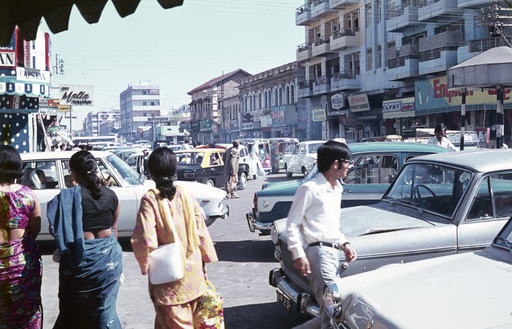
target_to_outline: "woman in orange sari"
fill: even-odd
[[[218,260],[214,246],[205,224],[204,217],[199,205],[192,194],[181,186],[175,186],[172,179],[177,169],[177,163],[175,155],[170,149],[162,147],[152,152],[148,161],[150,175],[156,184],[156,189],[152,189],[145,194],[142,199],[136,224],[131,241],[132,247],[143,275],[147,275],[149,266],[149,253],[159,246],[172,242],[172,238],[166,229],[165,221],[173,220],[176,231],[177,241],[181,242],[185,253],[185,274],[183,279],[169,283],[154,285],[149,282],[149,291],[156,313],[155,328],[159,329],[170,328],[193,328],[193,315],[200,297],[205,294],[207,289],[205,281],[207,279],[205,263],[214,262]],[[160,212],[161,207],[169,207],[171,218]]]

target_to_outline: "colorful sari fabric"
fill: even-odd
[[[59,268],[59,315],[53,329],[65,329],[74,328],[78,329],[103,328],[117,329],[122,327],[116,311],[117,296],[119,289],[119,281],[122,271],[122,250],[113,233],[109,238],[85,240],[85,258],[78,267],[71,267],[68,258],[70,254],[62,255]]]
[[[30,329],[41,328],[42,324],[41,287],[42,267],[41,252],[35,240],[28,231],[22,239],[0,243],[0,328],[19,329]],[[23,187],[15,192],[0,192],[0,231],[4,236],[7,241],[10,228],[26,228],[35,204],[33,191],[27,187]]]
[[[191,193],[178,185],[173,201],[162,199],[157,190],[153,189],[147,192],[142,198],[138,216],[131,240],[132,247],[142,272],[146,275],[149,265],[148,257],[150,252],[159,246],[171,242],[172,238],[164,224],[164,220],[173,220],[175,225],[177,235],[186,253],[185,262],[185,275],[183,279],[174,282],[158,285],[149,284],[150,296],[155,306],[169,306],[187,303],[192,301],[206,293],[206,285],[202,268],[202,263],[216,262],[218,258],[212,241],[205,223],[203,215],[199,205]],[[167,219],[159,212],[159,202],[167,202],[172,218]],[[196,237],[191,237],[189,233],[193,224]],[[197,239],[197,243],[192,242]]]

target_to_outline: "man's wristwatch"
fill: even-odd
[[[346,245],[350,244],[348,241],[344,243],[343,242],[341,250],[344,250]]]

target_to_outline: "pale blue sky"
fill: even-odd
[[[52,77],[52,84],[81,84],[94,86],[94,107],[73,107],[73,114],[82,119],[88,112],[119,106],[119,95],[131,83],[147,80],[160,87],[161,109],[166,110],[189,103],[191,99],[187,92],[213,78],[240,68],[254,74],[296,60],[296,46],[304,42],[304,27],[295,25],[295,9],[303,4],[305,0],[184,0],[183,6],[165,10],[154,0],[142,0],[134,14],[121,19],[110,0],[107,5],[98,24],[88,25],[75,7],[72,13],[68,31],[50,35],[52,46],[52,66],[57,53],[65,62],[65,75]],[[43,19],[42,30],[48,31]],[[77,128],[78,121],[72,125]]]

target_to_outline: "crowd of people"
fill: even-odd
[[[117,195],[110,189],[101,184],[97,174],[98,168],[94,157],[87,149],[74,153],[69,164],[75,186],[65,189],[48,203],[47,215],[51,233],[58,247],[53,258],[59,262],[59,313],[53,328],[122,328],[116,310],[117,296],[123,271],[122,250],[117,238],[116,225],[120,210]],[[192,194],[184,188],[173,185],[173,177],[177,167],[175,155],[169,148],[161,147],[152,152],[148,161],[149,172],[157,187],[144,194],[131,241],[135,256],[140,266],[143,276],[148,274],[148,254],[161,245],[169,242],[169,232],[164,230],[165,223],[172,221],[184,250],[185,278],[175,282],[155,285],[149,283],[151,297],[156,313],[155,328],[192,328],[194,311],[200,298],[206,293],[206,263],[217,261],[217,254],[205,224],[203,212]],[[0,328],[18,329],[42,329],[43,309],[41,298],[42,268],[41,252],[36,241],[41,228],[41,207],[35,194],[30,187],[15,183],[23,174],[23,163],[16,149],[8,145],[0,145],[0,261]]]

